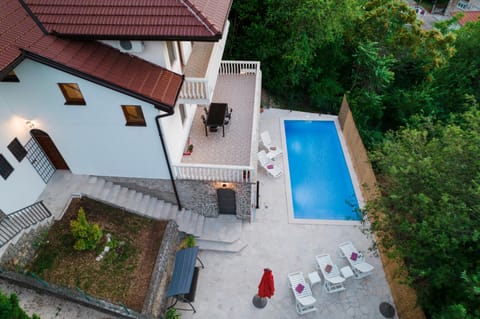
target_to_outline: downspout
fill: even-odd
[[[173,115],[173,112],[169,112],[167,113],[162,115],[158,115],[155,117],[155,121],[160,139],[161,141],[162,147],[166,161],[172,185],[177,202],[178,207],[178,211],[182,209],[182,207],[178,193],[174,179],[174,178],[167,151],[165,143],[161,129],[159,122],[160,118]]]

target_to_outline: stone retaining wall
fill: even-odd
[[[376,177],[370,163],[367,152],[364,146],[355,124],[352,114],[345,96],[344,96],[338,117],[342,130],[353,164],[357,176],[362,189],[362,194],[365,202],[374,199],[378,192]],[[404,265],[396,260],[390,259],[385,251],[379,246],[379,251],[388,283],[389,283],[399,318],[406,319],[426,319],[422,309],[417,304],[417,298],[416,291],[409,286],[401,283],[404,282],[399,276]]]
[[[53,221],[51,218],[47,223],[43,223],[20,235],[20,237],[16,243],[10,243],[7,249],[2,255],[0,259],[0,264],[9,269],[23,269],[34,256],[37,248],[45,234],[48,230]]]

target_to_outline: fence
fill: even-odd
[[[338,117],[342,131],[350,153],[355,171],[362,189],[362,193],[366,202],[375,198],[378,194],[377,181],[369,160],[368,155],[357,129],[346,98],[344,97]],[[422,309],[417,304],[417,296],[415,290],[409,286],[401,283],[402,278],[399,278],[399,274],[404,265],[398,261],[389,258],[386,251],[379,247],[379,251],[388,283],[389,283],[398,314],[399,318],[406,319],[426,319]]]

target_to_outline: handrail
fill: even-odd
[[[173,166],[177,180],[178,179],[188,179],[195,180],[214,181],[237,182],[254,182],[254,168],[250,166],[217,165],[207,164],[191,164],[179,163]]]

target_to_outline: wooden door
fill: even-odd
[[[53,141],[48,134],[42,131],[37,129],[33,129],[30,133],[40,146],[53,165],[56,169],[69,170],[69,168],[67,164],[58,150]]]

